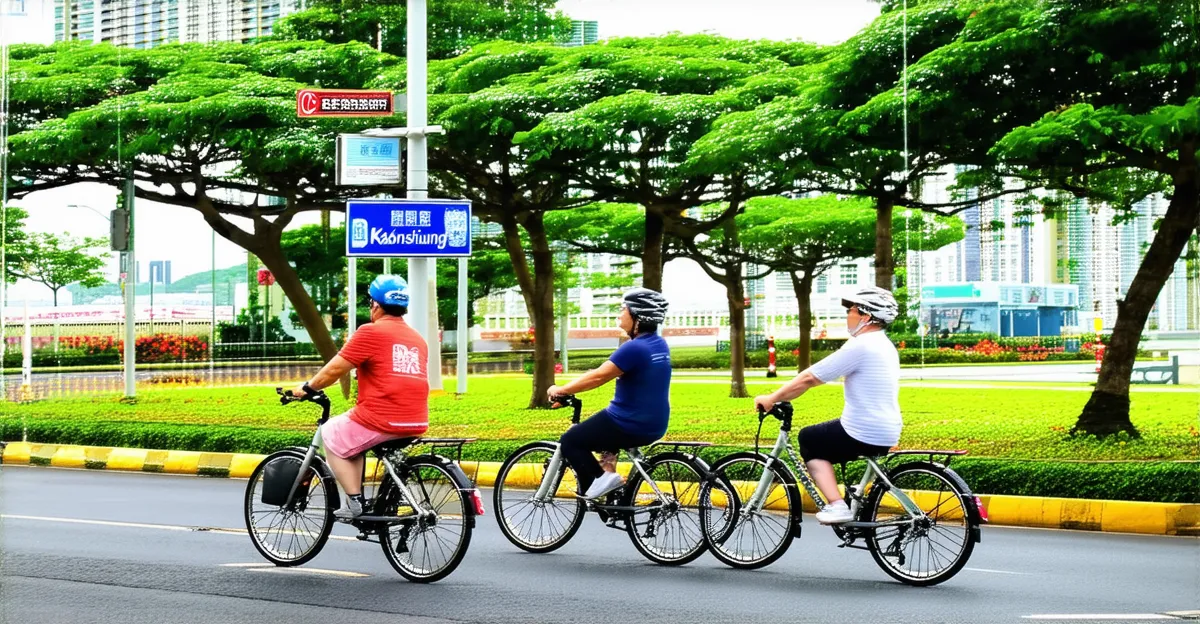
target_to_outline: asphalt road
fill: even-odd
[[[890,581],[865,552],[839,550],[831,531],[806,520],[806,535],[774,566],[751,572],[728,569],[707,555],[682,568],[660,568],[640,558],[624,533],[605,528],[592,517],[570,544],[554,554],[533,555],[520,552],[502,537],[491,514],[480,520],[465,563],[447,579],[432,585],[408,584],[388,566],[377,545],[335,538],[314,561],[297,571],[250,565],[264,564],[241,529],[244,481],[146,474],[93,472],[10,466],[0,469],[0,622],[212,623],[217,622],[589,622],[1025,622],[1029,616],[1107,614],[1123,621],[1200,607],[1200,539],[1104,534],[988,527],[966,570],[935,588],[912,588]],[[351,534],[340,526],[334,536]]]

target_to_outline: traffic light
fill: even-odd
[[[122,252],[129,250],[129,210],[122,208],[118,208],[113,210],[110,214],[110,250]]]

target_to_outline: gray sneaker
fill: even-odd
[[[354,498],[346,497],[341,508],[334,511],[334,515],[337,520],[344,522],[349,522],[357,518],[363,514],[363,508]]]

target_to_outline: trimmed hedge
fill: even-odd
[[[1135,462],[1083,462],[980,458],[955,458],[950,465],[970,486],[975,494],[991,494],[1184,503],[1200,503],[1200,462],[1139,461]],[[0,420],[0,440],[20,440],[24,432],[29,439],[43,443],[266,454],[287,446],[307,445],[311,439],[310,432],[231,426],[133,422],[129,423],[29,419],[23,431],[20,420]],[[501,461],[526,441],[488,440],[471,443],[464,448],[464,460]],[[714,446],[702,449],[700,455],[709,462],[743,447]],[[852,479],[862,474],[863,465],[849,467]],[[896,461],[921,460],[921,455]]]

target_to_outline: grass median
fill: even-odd
[[[1122,462],[1121,471],[1140,471],[1135,483],[1164,479],[1163,490],[1180,489],[1186,498],[1196,498],[1200,437],[1197,421],[1198,398],[1194,393],[1133,393],[1131,418],[1143,435],[1140,439],[1121,437],[1103,441],[1066,435],[1089,394],[1038,389],[998,388],[992,389],[902,387],[900,400],[905,420],[902,448],[968,449],[972,458],[987,458],[989,479],[1001,485],[1015,477],[1000,464],[1035,466],[1046,483],[1062,482],[1053,495],[1074,491],[1091,479],[1079,469],[1066,475],[1056,465],[1081,462]],[[5,403],[0,418],[0,439],[46,442],[233,452],[267,452],[288,444],[305,443],[312,433],[317,409],[308,403],[281,407],[269,386],[197,389],[159,389],[140,392],[136,404],[124,404],[117,395],[84,396],[22,404]],[[568,411],[526,410],[530,389],[528,378],[472,378],[469,394],[432,397],[430,435],[480,438],[480,442],[467,446],[465,458],[498,461],[519,444],[536,439],[556,439],[569,425]],[[672,418],[668,439],[708,441],[724,448],[753,445],[757,422],[748,399],[729,399],[725,383],[679,383],[672,387]],[[842,406],[842,388],[826,385],[808,393],[796,403],[796,428],[839,416]],[[601,409],[611,398],[612,386],[583,395],[586,413]],[[1183,473],[1168,465],[1164,473],[1134,466],[1153,466],[1183,461]],[[777,432],[775,421],[769,421],[762,432],[768,444]],[[750,392],[766,392],[776,383],[751,382]],[[335,395],[334,413],[346,410],[350,403]],[[990,493],[1030,493],[1013,483],[1018,492],[983,491]],[[1130,485],[1135,489],[1154,486]]]

